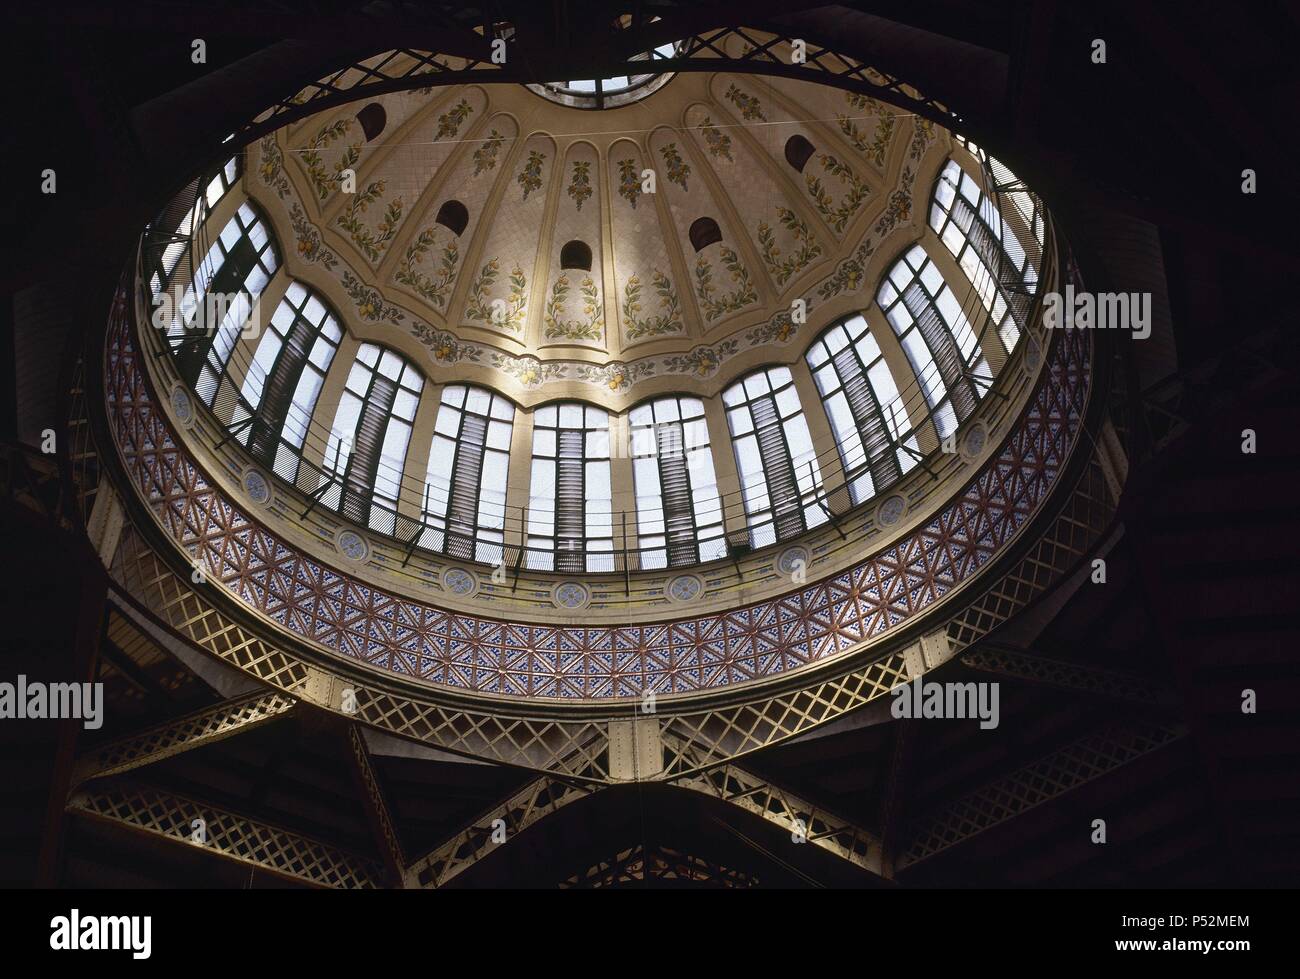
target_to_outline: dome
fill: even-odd
[[[436,683],[506,695],[578,699],[636,696],[651,686],[669,694],[748,683],[823,663],[841,650],[882,635],[960,589],[1012,537],[1059,469],[1061,404],[1074,404],[1079,385],[1043,384],[1083,354],[1057,345],[1033,321],[1040,279],[1053,274],[1050,223],[1038,199],[1001,164],[956,133],[860,93],[796,79],[719,72],[648,75],[635,98],[591,112],[518,83],[411,88],[324,110],[267,132],[181,196],[145,238],[141,275],[154,329],[139,336],[165,407],[191,447],[195,478],[228,487],[267,537],[241,536],[233,566],[229,550],[189,549],[259,613],[315,644]],[[372,626],[325,630],[294,598],[362,583],[414,622],[495,631],[499,615],[523,631],[503,641],[524,655],[523,666],[461,669],[445,645],[443,654],[407,656],[408,640],[432,641],[423,625],[376,641]],[[788,612],[801,622],[796,643],[750,636],[745,657],[727,640],[693,668],[680,668],[670,631],[619,630],[629,622],[686,615],[694,636],[718,628],[719,616],[742,611],[746,622]],[[814,603],[844,588],[876,596],[828,632]],[[965,550],[913,569],[898,554],[947,546],[955,532]],[[547,644],[574,653],[578,676],[533,657]],[[538,645],[529,622],[540,616],[572,623]],[[788,605],[791,587],[820,579],[823,598]],[[296,585],[261,572],[294,554]],[[980,522],[971,501],[1019,499]]]
[[[1218,72],[1199,71],[1192,56],[1223,31],[1214,17],[1109,16],[1106,37],[1081,46],[1090,13],[1063,4],[1035,14],[1029,31],[983,4],[975,17],[866,5],[507,2],[485,7],[361,2],[234,12],[174,3],[163,20],[52,13],[14,49],[21,76],[48,77],[55,97],[13,100],[30,176],[13,200],[3,521],[21,571],[6,590],[13,682],[0,682],[7,728],[9,879],[45,887],[844,887],[1206,885],[1283,879],[1296,724],[1277,710],[1290,634],[1285,475],[1299,456],[1284,419],[1295,342],[1241,272],[1291,269],[1263,226],[1278,210],[1241,205],[1279,192],[1268,129],[1227,117],[1247,172],[1196,133],[1282,42],[1216,47]],[[1147,77],[1104,59],[1169,41]]]

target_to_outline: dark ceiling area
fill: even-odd
[[[771,26],[877,63],[955,108],[969,137],[1002,159],[1049,203],[1090,290],[1153,293],[1157,321],[1150,341],[1119,340],[1130,466],[1118,517],[1105,542],[1106,584],[1092,583],[1087,567],[937,673],[938,680],[998,679],[1002,725],[894,719],[880,703],[744,758],[744,777],[775,786],[880,838],[893,870],[884,877],[814,846],[791,846],[788,831],[706,794],[662,785],[624,785],[565,802],[449,881],[456,888],[542,887],[1286,887],[1300,879],[1300,601],[1296,304],[1285,297],[1300,268],[1293,121],[1300,94],[1300,13],[1289,3],[965,2],[675,4],[504,0],[486,6],[384,2],[150,2],[23,5],[4,13],[10,186],[1,286],[0,528],[10,580],[0,601],[11,634],[3,678],[87,676],[106,684],[103,729],[0,725],[0,885],[85,887],[300,887],[302,878],[186,849],[138,829],[152,792],[205,803],[301,841],[307,860],[393,884],[396,859],[429,853],[535,783],[536,776],[366,734],[304,705],[273,711],[246,730],[92,782],[84,805],[62,806],[80,758],[121,738],[256,694],[234,670],[181,653],[141,612],[113,595],[88,542],[61,519],[64,489],[55,462],[35,449],[69,379],[69,350],[103,322],[119,276],[142,227],[260,104],[356,58],[391,47],[482,53],[471,29],[487,20],[513,22],[525,72],[598,78],[618,47],[721,25]],[[626,12],[651,25],[601,39],[601,26]],[[1087,826],[1106,818],[1108,845],[1092,845]],[[57,171],[58,194],[38,193],[44,169]],[[191,39],[207,40],[207,64],[191,63]],[[1242,430],[1257,433],[1258,452],[1241,453]],[[1242,193],[1244,169],[1256,171],[1258,193]],[[1243,690],[1256,692],[1258,712],[1242,713]],[[1106,63],[1093,63],[1093,39],[1106,41]],[[136,830],[111,816],[131,808]]]

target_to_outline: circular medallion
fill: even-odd
[[[336,536],[336,547],[340,554],[356,562],[363,562],[368,558],[370,550],[368,542],[362,535],[349,528],[343,528]]]
[[[877,509],[875,521],[878,526],[887,527],[898,524],[903,518],[907,511],[907,501],[901,494],[893,494],[882,500]]]
[[[961,442],[960,453],[965,461],[970,462],[975,460],[982,454],[988,443],[990,435],[987,424],[981,420],[977,420],[971,423]]]
[[[442,572],[442,583],[445,590],[459,597],[471,597],[478,592],[480,583],[476,574],[469,570],[458,567],[452,567]]]
[[[590,602],[591,594],[587,586],[581,583],[573,581],[564,581],[555,585],[552,591],[552,601],[559,608],[569,610],[575,610],[583,608]]]
[[[1042,362],[1042,351],[1039,342],[1033,337],[1027,338],[1024,352],[1021,363],[1021,369],[1028,377],[1036,374]]]
[[[665,589],[666,594],[670,600],[679,603],[690,602],[699,596],[704,590],[704,583],[698,576],[691,574],[680,574],[669,580]]]
[[[250,501],[261,506],[268,506],[272,500],[272,493],[269,481],[265,475],[260,470],[250,467],[241,474],[241,485]]]
[[[787,577],[793,577],[797,574],[806,572],[811,559],[808,549],[802,546],[796,545],[787,548],[781,552],[776,561],[776,570]]]
[[[175,417],[184,427],[188,427],[194,422],[194,412],[191,397],[187,389],[178,384],[172,388],[169,400]]]

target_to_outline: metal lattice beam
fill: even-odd
[[[963,654],[961,660],[966,667],[997,675],[1104,697],[1154,706],[1168,699],[1168,691],[1147,678],[1128,672],[1108,670],[1044,657],[1029,653],[982,645]]]
[[[750,888],[758,885],[758,879],[747,873],[699,857],[661,846],[654,846],[647,852],[640,844],[590,866],[585,871],[571,876],[559,885],[561,889],[597,889],[652,879],[713,883],[728,888]]]
[[[102,746],[77,761],[72,782],[74,787],[89,780],[139,768],[207,744],[211,744],[264,725],[280,717],[296,706],[297,700],[281,692],[255,694],[221,703]]]
[[[664,724],[664,741],[669,750],[662,778],[674,781],[795,736],[859,708],[910,679],[904,653],[898,652],[839,677],[751,704],[666,717]]]
[[[697,32],[681,38],[675,56],[652,61],[656,72],[735,72],[775,75],[817,82],[872,96],[946,125],[956,120],[952,110],[895,77],[853,57],[805,38],[807,60],[796,65],[782,55],[792,47],[795,36],[745,27],[725,27]],[[298,92],[274,102],[244,126],[238,140],[243,145],[315,113],[361,99],[371,99],[386,93],[468,83],[535,83],[547,80],[531,76],[528,58],[521,56],[512,38],[507,38],[507,51],[504,64],[409,48],[388,50],[350,64],[328,76],[305,82]],[[611,62],[602,70],[605,78],[621,73],[634,75],[644,72],[650,62],[630,58],[621,62]],[[728,48],[740,47],[740,53],[729,53]]]
[[[910,845],[897,863],[899,871],[960,843],[1177,740],[1187,733],[1184,725],[1134,724],[1109,727],[1080,739],[1043,758],[950,803],[914,824]]]
[[[749,812],[790,833],[802,832],[806,841],[877,876],[884,875],[881,841],[877,836],[843,818],[832,813],[733,764],[700,771],[674,782],[680,787],[721,800]],[[680,754],[692,754],[690,745],[678,743],[673,746]]]
[[[213,606],[190,580],[176,575],[133,529],[123,534],[113,572],[125,592],[135,597],[185,639],[261,681],[335,712],[342,710],[342,690],[349,688],[355,691],[356,709],[349,718],[459,754],[602,783],[609,776],[599,748],[588,750],[606,736],[603,721],[546,721],[411,701],[405,697],[348,683],[314,668],[238,623]]]
[[[188,798],[141,786],[106,785],[76,792],[68,802],[68,811],[145,833],[319,887],[347,889],[377,887],[381,870],[374,862],[282,828],[271,825]],[[201,826],[204,843],[193,839]]]
[[[949,621],[948,632],[953,648],[958,650],[971,645],[1007,621],[1030,602],[1060,581],[1085,557],[1089,554],[1110,528],[1115,514],[1115,506],[1107,487],[1103,469],[1094,450],[1082,475],[1055,518],[1020,561],[985,592]]]
[[[893,747],[890,755],[889,768],[880,808],[882,862],[885,876],[892,876],[899,843],[900,830],[905,823],[909,796],[909,779],[920,734],[918,721],[911,719],[899,719],[894,722],[895,731]]]
[[[353,772],[366,801],[367,816],[384,858],[389,880],[396,885],[403,881],[406,862],[391,812],[374,768],[362,729],[358,724],[351,724],[348,728],[348,736]]]
[[[67,439],[66,477],[68,484],[68,498],[76,503],[69,507],[83,526],[89,522],[99,486],[99,459],[94,439],[86,387],[87,372],[84,356],[78,356],[73,366],[69,391],[66,397]]]
[[[504,845],[541,820],[573,802],[599,791],[599,787],[563,781],[546,775],[533,781],[499,805],[481,816],[446,842],[412,864],[404,874],[406,886],[426,888],[442,887],[500,846]],[[504,843],[498,839],[503,831],[505,836]]]

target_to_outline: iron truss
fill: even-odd
[[[1007,677],[1149,706],[1155,706],[1167,701],[1172,694],[1145,677],[1122,671],[1109,670],[1048,658],[1037,654],[982,644],[961,657],[962,663],[970,668]]]
[[[884,876],[881,841],[876,835],[733,764],[700,770],[695,775],[676,781],[681,787],[719,799],[757,816],[862,869],[878,876]]]
[[[650,60],[630,58],[606,64],[603,69],[609,75],[643,73],[651,63],[657,72],[732,72],[774,75],[814,82],[864,94],[946,125],[959,120],[952,110],[899,79],[849,55],[807,38],[748,27],[725,27],[692,33],[679,39],[675,56]],[[487,41],[483,41],[482,57],[465,57],[412,49],[392,49],[355,62],[323,78],[306,81],[298,91],[275,102],[241,128],[235,142],[244,146],[267,134],[316,113],[355,101],[401,91],[469,83],[538,83],[551,79],[534,77],[526,57],[510,55],[516,44],[513,35],[501,38],[506,42],[505,63],[492,62]],[[777,53],[790,50],[796,39],[806,44],[806,61],[794,65]]]
[[[352,690],[356,706],[347,718],[452,752],[597,784],[618,780],[610,771],[608,745],[610,715],[597,711],[579,720],[510,715],[507,705],[497,709],[423,702],[333,673],[272,642],[213,604],[204,586],[174,572],[139,530],[127,525],[117,546],[112,572],[122,591],[181,637],[267,685],[341,714],[345,691]],[[905,649],[795,690],[781,691],[745,704],[673,711],[667,704],[655,718],[659,738],[668,744],[662,767],[638,774],[665,780],[687,776],[809,731],[866,704],[935,662],[909,665]],[[975,643],[1071,571],[1088,554],[1109,525],[1115,509],[1098,461],[1093,456],[1044,533],[1036,538],[1029,552],[948,621],[940,662]],[[673,741],[693,746],[689,754],[672,749]]]
[[[923,669],[934,643],[923,643],[807,688],[783,693],[749,704],[649,717],[652,756],[618,772],[610,741],[619,717],[577,721],[506,717],[499,714],[416,702],[378,690],[359,690],[350,738],[385,866],[356,870],[340,857],[326,858],[315,843],[290,832],[159,793],[102,791],[102,776],[135,768],[271,721],[302,701],[338,714],[343,680],[274,646],[209,604],[189,579],[175,575],[134,528],[126,527],[112,569],[122,588],[182,637],[269,685],[270,692],[221,704],[103,747],[78,762],[76,780],[92,780],[69,802],[69,809],[190,843],[183,817],[204,809],[235,834],[214,852],[316,883],[366,887],[382,880],[410,887],[443,887],[500,845],[500,828],[510,842],[557,810],[627,778],[663,781],[728,802],[788,831],[802,830],[812,843],[867,871],[889,877],[893,872],[877,836],[751,774],[735,759],[814,729],[882,696]],[[538,771],[539,777],[429,853],[408,864],[357,724],[367,724],[451,751]],[[900,843],[899,870],[1172,740],[1179,731],[1154,726],[1150,731],[1096,735],[974,794],[952,808],[916,824]],[[1032,550],[948,623],[945,659],[974,642],[1069,572],[1102,537],[1114,510],[1095,457]],[[1070,669],[990,651],[972,650],[970,666],[1029,674],[1029,678],[1125,693],[1127,678],[1078,676]],[[251,840],[275,841],[257,860]]]
[[[202,585],[174,572],[139,530],[127,523],[117,544],[112,572],[122,591],[175,634],[267,685],[268,692],[209,708],[103,747],[77,763],[77,780],[88,779],[68,804],[70,809],[190,844],[185,817],[210,811],[233,835],[211,851],[318,884],[371,887],[377,880],[417,887],[443,887],[499,845],[499,828],[513,841],[547,816],[612,784],[632,779],[661,781],[721,799],[788,831],[802,828],[808,841],[867,871],[889,877],[893,871],[877,836],[764,781],[736,762],[745,755],[815,729],[887,694],[893,687],[971,646],[1078,566],[1109,528],[1115,505],[1095,451],[1031,548],[925,641],[842,674],[750,703],[645,716],[595,717],[580,720],[515,717],[470,707],[420,703],[394,693],[358,686],[350,736],[384,866],[361,867],[342,857],[324,857],[321,845],[290,832],[151,790],[103,789],[105,775],[122,772],[268,722],[299,704],[339,714],[348,680],[273,644],[211,603]],[[538,778],[428,854],[408,863],[357,725],[369,725],[450,751],[538,772]],[[1112,734],[1062,752],[977,794],[954,811],[932,816],[898,842],[900,869],[1146,752],[1172,738],[1157,731],[1127,738]],[[972,650],[970,665],[1030,673],[1042,679],[1111,687],[1123,680],[1068,676],[1049,666]],[[649,747],[628,766],[616,749],[626,739],[618,725],[632,728],[632,739]],[[264,851],[253,844],[273,840]]]
[[[512,840],[545,817],[596,791],[595,787],[576,784],[549,776],[544,776],[530,783],[496,807],[479,817],[449,840],[414,862],[403,876],[407,887],[431,888],[442,887],[500,846]]]
[[[109,743],[78,759],[72,778],[72,785],[142,767],[206,744],[217,742],[271,722],[295,707],[297,702],[281,691],[250,695],[190,714],[132,736]]]
[[[377,887],[382,879],[381,869],[372,861],[283,828],[272,825],[198,801],[145,786],[94,783],[72,794],[67,809],[83,816],[118,825],[233,860],[294,880],[319,887],[351,889]]]
[[[1032,549],[930,639],[833,679],[748,704],[633,719],[540,720],[416,702],[380,691],[360,689],[350,737],[386,867],[322,879],[320,860],[303,870],[304,879],[341,886],[370,886],[378,879],[413,887],[443,887],[500,845],[500,828],[511,842],[547,816],[608,786],[629,778],[660,781],[721,799],[788,831],[802,829],[808,841],[863,869],[888,877],[894,872],[878,837],[748,772],[736,759],[811,730],[861,707],[923,670],[969,646],[1070,572],[1107,532],[1114,507],[1096,456],[1089,459],[1071,492]],[[136,529],[127,526],[118,545],[113,572],[120,585],[175,633],[269,685],[269,693],[225,703],[101,748],[77,764],[78,779],[127,770],[265,723],[300,701],[338,714],[343,680],[276,647],[211,605],[189,579],[173,573]],[[357,724],[366,724],[451,751],[540,772],[538,778],[427,854],[407,864]],[[917,822],[899,843],[899,870],[1175,739],[1180,732],[1155,725],[1150,730],[1099,734],[985,788],[946,811]],[[203,807],[195,801],[172,802],[166,794],[107,795],[95,780],[73,798],[69,808],[189,843],[179,819]],[[227,815],[240,834],[214,851],[283,874],[284,856],[315,845],[294,834]],[[1023,673],[1032,678],[1123,693],[1128,678],[1084,676],[994,651],[970,650],[971,666]],[[635,727],[648,722],[650,755],[621,766],[611,744],[619,723]],[[275,845],[258,861],[239,840],[275,836]]]
[[[916,822],[910,834],[911,844],[899,857],[897,867],[900,871],[1009,820],[1023,812],[1050,801],[1121,766],[1175,742],[1188,733],[1185,725],[1135,722],[1111,727],[1088,735],[1023,768],[987,784]]]
[[[414,701],[379,689],[358,689],[350,734],[359,780],[366,794],[383,866],[369,864],[294,833],[155,790],[103,788],[106,777],[264,724],[301,704],[339,714],[346,680],[279,648],[211,604],[201,586],[174,572],[133,525],[124,526],[112,570],[120,588],[176,634],[268,685],[268,692],[221,704],[103,747],[78,762],[76,781],[90,780],[71,798],[68,809],[191,845],[189,822],[200,815],[219,830],[210,851],[314,884],[353,887],[386,882],[411,887],[440,887],[459,876],[498,846],[500,828],[511,842],[547,816],[608,786],[629,778],[662,781],[730,803],[788,831],[803,830],[807,841],[869,872],[890,877],[895,868],[875,835],[751,774],[735,760],[840,718],[976,642],[1079,565],[1109,528],[1115,505],[1095,452],[1031,549],[961,610],[932,639],[835,677],[751,703],[649,716],[649,757],[635,757],[630,771],[614,749],[618,725],[646,725],[647,718],[538,719]],[[408,864],[358,725],[369,725],[450,751],[539,772],[537,779],[430,852]],[[1093,736],[916,823],[898,843],[900,870],[1172,740],[1179,732],[1156,728]],[[1068,668],[988,650],[970,650],[970,666],[1027,674],[1029,679],[1096,687],[1101,693],[1125,692],[1126,677],[1077,676]]]
[[[559,885],[561,889],[596,889],[654,879],[707,883],[730,889],[744,889],[758,886],[758,879],[742,871],[726,867],[715,862],[665,847],[653,846],[647,849],[637,844],[591,866],[581,873],[573,875]]]

